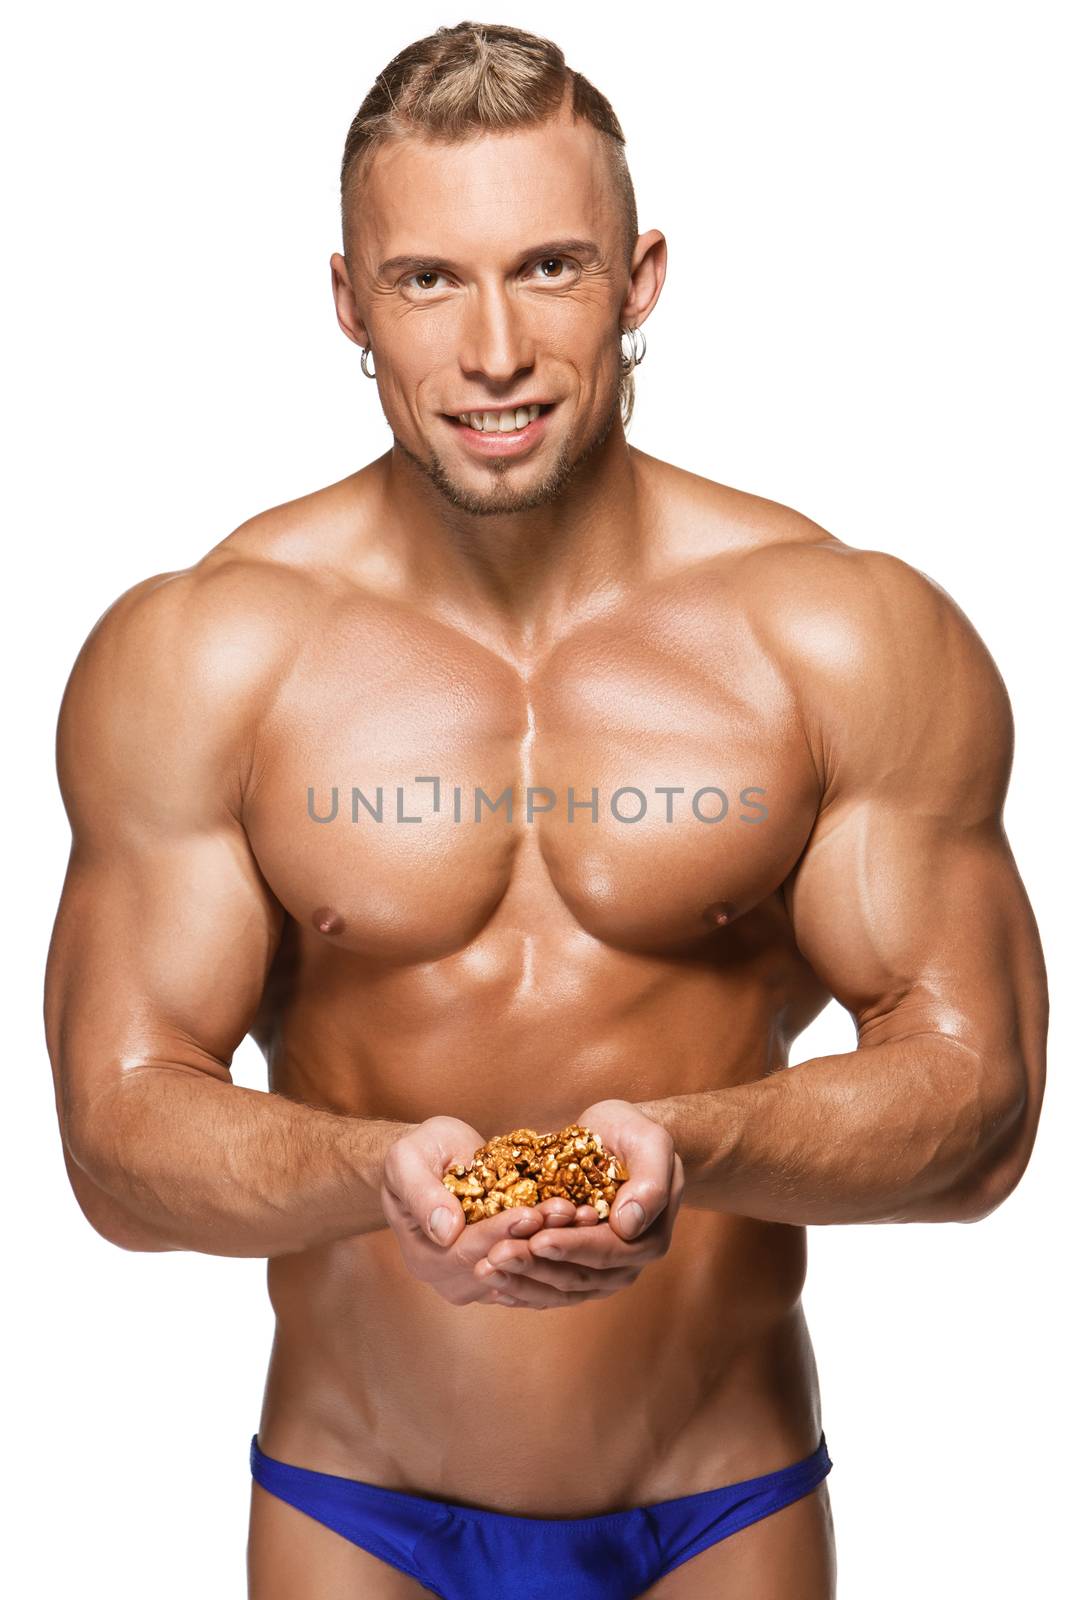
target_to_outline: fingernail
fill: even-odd
[[[439,1243],[446,1244],[451,1230],[451,1214],[448,1208],[438,1206],[433,1212],[430,1219],[430,1230]]]
[[[632,1237],[639,1232],[644,1223],[645,1215],[642,1207],[635,1201],[629,1201],[623,1207],[620,1213],[620,1226],[625,1236]]]
[[[546,1257],[559,1260],[562,1256],[562,1252],[559,1248],[552,1246],[545,1246],[534,1252],[541,1257]]]
[[[507,1274],[500,1272],[495,1272],[487,1276],[486,1282],[493,1288],[506,1288],[510,1286],[510,1280]]]

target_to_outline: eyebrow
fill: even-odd
[[[589,261],[601,256],[601,247],[593,241],[579,238],[554,239],[534,246],[520,252],[518,259],[523,260],[567,254]],[[393,256],[379,265],[378,272],[379,277],[397,270],[412,270],[455,271],[457,264],[444,258],[431,255],[405,255]]]

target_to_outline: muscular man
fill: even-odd
[[[795,510],[673,467],[627,444],[628,384],[666,274],[663,234],[637,230],[618,126],[607,103],[544,39],[465,23],[412,45],[381,74],[352,127],[344,160],[343,252],[331,257],[337,316],[375,382],[394,445],[351,477],[245,522],[189,569],[148,577],[110,606],[78,655],[60,715],[58,766],[74,842],[50,954],[46,1018],[68,1174],[90,1223],[119,1247],[264,1257],[277,1331],[252,1458],[251,1600],[506,1593],[518,1600],[829,1600],[836,1567],[817,1374],[801,1303],[807,1224],[978,1220],[1005,1199],[1028,1164],[1042,1095],[1047,991],[1035,922],[1001,823],[1013,741],[1007,692],[976,631],[940,587],[890,554],[853,549]],[[440,1176],[496,1133],[590,1126],[630,1167],[606,1220],[559,1197],[468,1224]],[[856,1021],[856,1050],[788,1066],[789,1046],[834,995]],[[264,1049],[271,1093],[234,1086],[229,1063],[247,1033]]]

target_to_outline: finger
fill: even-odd
[[[514,1208],[511,1214],[512,1218],[508,1231],[509,1236],[521,1238],[529,1237],[541,1228],[543,1221],[537,1208],[525,1206]]]
[[[649,1228],[667,1204],[671,1191],[674,1172],[674,1142],[666,1130],[655,1124],[653,1130],[641,1136],[639,1152],[628,1158],[629,1171],[634,1175],[619,1188],[609,1214],[609,1223],[623,1240],[632,1240]]]
[[[390,1227],[399,1233],[410,1235],[414,1246],[441,1252],[442,1247],[427,1232],[426,1217],[414,1214],[383,1177],[380,1192],[380,1201],[384,1215]]]
[[[569,1293],[585,1291],[609,1293],[633,1280],[636,1273],[632,1266],[602,1269],[567,1263],[542,1262],[531,1259],[510,1261],[506,1269],[496,1268],[488,1261],[479,1264],[475,1271],[476,1281],[509,1294],[524,1297],[530,1284],[536,1284]]]
[[[582,1287],[572,1290],[564,1290],[529,1278],[519,1279],[509,1274],[509,1285],[503,1289],[491,1289],[490,1294],[490,1303],[496,1303],[502,1294],[517,1302],[519,1307],[539,1310],[572,1307],[585,1301],[604,1297],[605,1290]]]
[[[566,1230],[544,1230],[527,1241],[510,1239],[494,1245],[481,1265],[486,1273],[494,1270],[523,1271],[540,1264],[551,1270],[559,1263],[602,1271],[618,1267],[630,1269],[635,1263],[644,1264],[653,1257],[647,1244],[621,1241],[609,1227],[599,1229],[577,1228]]]
[[[539,1204],[537,1208],[544,1218],[546,1226],[552,1226],[556,1227],[570,1224],[575,1220],[576,1208],[574,1203],[562,1197],[553,1197]]]
[[[640,1237],[635,1241],[621,1240],[611,1227],[577,1227],[569,1230],[535,1235],[531,1240],[522,1242],[522,1253],[534,1260],[561,1262],[604,1270],[618,1266],[628,1266],[635,1261],[644,1262],[650,1258],[647,1243]],[[493,1255],[493,1265],[497,1263],[499,1252]]]
[[[471,1267],[484,1258],[492,1247],[506,1239],[514,1239],[525,1248],[527,1239],[541,1230],[542,1220],[536,1207],[506,1208],[492,1216],[466,1226],[455,1242],[454,1251],[456,1258],[464,1264]]]
[[[438,1173],[434,1171],[426,1153],[408,1140],[401,1139],[389,1150],[384,1169],[382,1184],[384,1190],[393,1195],[407,1216],[409,1225],[415,1231],[421,1231],[431,1243],[446,1248],[451,1246],[467,1226],[460,1201],[445,1188]]]

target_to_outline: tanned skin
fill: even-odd
[[[1039,934],[1001,822],[1013,746],[1006,689],[976,631],[938,584],[890,554],[852,548],[796,510],[678,469],[627,444],[618,409],[619,329],[644,323],[663,288],[667,247],[655,229],[626,251],[602,136],[564,115],[537,127],[446,146],[404,139],[378,151],[361,194],[358,231],[331,263],[340,326],[372,355],[394,445],[360,472],[244,523],[191,568],[147,578],[111,605],[78,654],[61,710],[57,762],[74,841],[49,957],[45,1014],[67,1170],[89,1222],[121,1248],[265,1257],[277,1330],[258,1433],[264,1451],[296,1465],[509,1514],[572,1518],[648,1504],[776,1470],[811,1453],[822,1429],[817,1372],[801,1303],[807,1224],[978,1220],[1004,1201],[1027,1166],[1043,1095],[1047,997]],[[490,1136],[523,1125],[547,1132],[576,1120],[596,1128],[632,1169],[605,1223],[561,1200],[466,1227],[439,1174]],[[827,1484],[695,1557],[648,1590],[646,1600],[831,1600],[836,1582]],[[423,1586],[253,1485],[248,1560],[251,1600],[423,1596]],[[553,402],[536,442],[507,461],[480,458],[452,417],[537,397]],[[856,1020],[857,1049],[787,1067],[790,1044],[834,996]],[[232,1084],[232,1052],[251,1033],[266,1054],[270,1094]],[[382,821],[350,817],[351,787],[383,792]],[[609,800],[623,786],[647,797],[641,820],[620,821]],[[701,820],[691,802],[702,787],[727,797],[721,821]],[[472,815],[475,790],[497,798],[511,785],[516,809]],[[619,1212],[634,1197],[646,1210],[643,1232],[625,1238]],[[435,267],[381,270],[392,256],[423,252]],[[445,1244],[428,1231],[438,1205],[447,1211]],[[713,820],[723,802],[707,791],[696,805]]]

